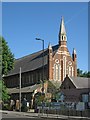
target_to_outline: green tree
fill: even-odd
[[[83,70],[77,69],[77,76],[80,77],[85,77],[90,78],[90,71],[86,72],[88,71],[83,72]]]
[[[90,78],[90,71],[87,72],[86,70],[84,73],[83,71],[82,77],[85,77]]]
[[[7,87],[5,85],[2,77],[5,75],[7,75],[9,71],[13,69],[14,65],[14,56],[10,50],[10,49],[7,43],[4,38],[0,36],[0,71],[1,69],[0,73],[1,71],[0,76],[0,98],[4,101],[8,100],[10,97],[8,94]]]
[[[35,94],[35,102],[37,105],[41,105],[42,101],[44,101],[45,96],[46,95],[41,93],[41,92],[39,92]]]
[[[5,101],[9,99],[11,97],[8,95],[8,91],[6,86],[5,85],[3,80],[0,80],[0,93],[3,93],[1,94],[0,95],[0,99],[1,97],[3,101]]]
[[[88,71],[87,76],[89,79],[90,77],[90,71]]]
[[[82,76],[83,72],[83,71],[78,68],[77,71],[77,76],[80,77]]]
[[[11,51],[10,48],[9,48],[7,43],[3,37],[0,37],[0,41],[2,41],[2,75],[7,75],[9,71],[13,69],[14,65],[14,56]]]

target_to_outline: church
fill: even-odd
[[[60,25],[60,28],[58,38],[58,44],[54,46],[53,46],[50,44],[49,43],[48,48],[44,49],[44,53],[43,50],[37,52],[23,57],[15,60],[15,62],[14,69],[6,76],[4,78],[5,83],[9,90],[10,94],[15,96],[15,99],[19,94],[19,79],[20,67],[21,69],[21,78],[22,96],[25,95],[26,95],[27,99],[30,99],[29,95],[33,93],[40,85],[40,84],[43,79],[43,77],[45,81],[46,80],[60,83],[63,82],[63,81],[66,76],[67,75],[71,77],[77,77],[77,58],[76,51],[77,50],[73,49],[72,54],[72,56],[71,56],[67,47],[67,41],[68,43],[67,35],[64,22],[64,18],[62,17]],[[43,56],[44,58],[43,64],[42,65],[42,60]],[[43,69],[44,71],[44,76],[43,75]]]

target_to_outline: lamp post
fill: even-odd
[[[44,89],[44,40],[39,38],[36,38],[36,40],[38,40],[42,41],[42,52],[43,50],[42,59],[42,64],[43,68],[42,75],[42,97],[43,97]],[[42,115],[43,113],[43,98],[42,99]]]
[[[42,59],[42,64],[43,68],[42,75],[42,94],[44,91],[44,40],[39,38],[36,38],[36,40],[38,40],[42,41],[42,49],[43,53],[42,56],[43,54]]]
[[[19,111],[21,112],[21,66],[20,68],[20,72],[19,85],[19,107],[20,107]]]

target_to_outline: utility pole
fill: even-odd
[[[43,50],[42,57],[42,68],[43,66],[42,75],[42,94],[44,91],[44,40],[39,38],[36,38],[36,40],[38,40],[42,41],[42,52]]]
[[[42,54],[42,68],[43,66],[42,75],[42,98],[44,94],[44,40],[39,38],[36,38],[36,40],[38,40],[42,41],[42,49],[43,53]],[[43,105],[44,101],[42,99],[42,115],[43,113]]]
[[[20,68],[20,72],[19,85],[19,101],[20,103],[19,102],[20,107],[19,111],[21,112],[21,66]]]

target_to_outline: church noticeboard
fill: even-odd
[[[84,111],[85,109],[85,103],[83,102],[78,102],[76,106],[76,110],[79,111]]]

